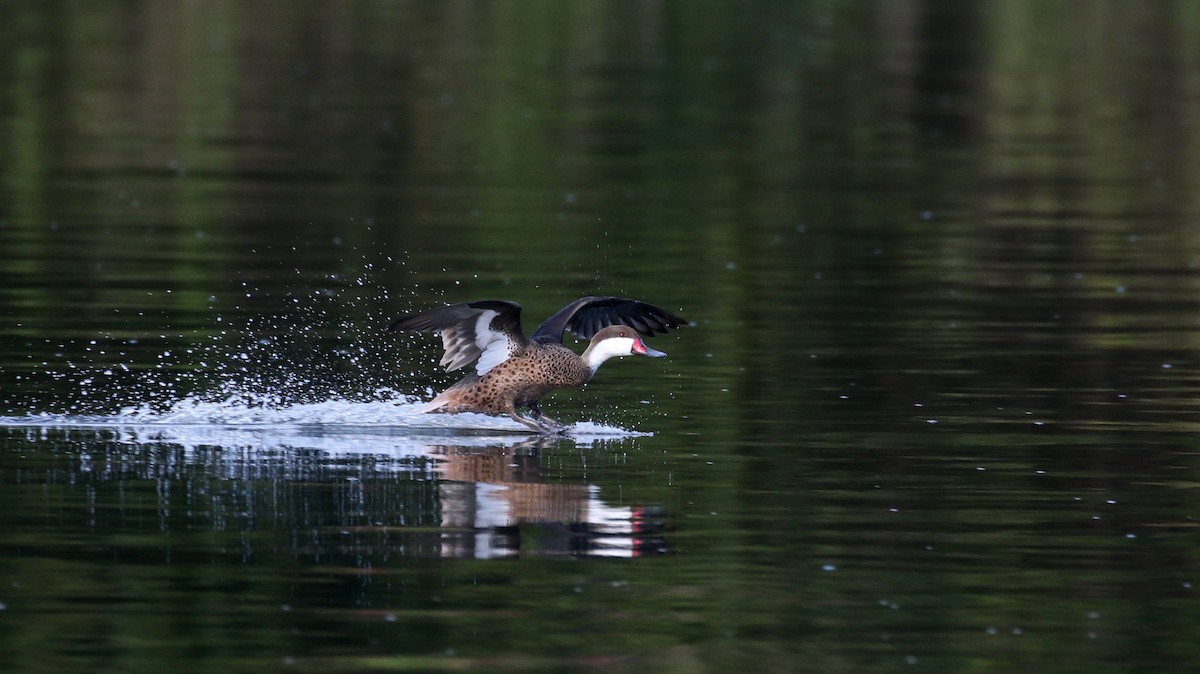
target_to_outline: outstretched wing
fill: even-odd
[[[440,362],[449,371],[457,370],[478,359],[476,370],[480,377],[505,360],[523,350],[529,342],[520,329],[520,305],[514,302],[499,300],[486,300],[440,307],[400,318],[390,325],[389,331],[440,332],[445,352]]]
[[[607,297],[584,297],[568,305],[546,320],[535,332],[532,339],[539,342],[554,341],[561,343],[564,330],[569,330],[582,339],[590,339],[596,332],[610,325],[623,325],[631,327],[647,337],[657,334],[666,334],[670,329],[687,324],[684,319],[658,307],[640,301],[611,296]]]

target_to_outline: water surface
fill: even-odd
[[[0,437],[0,669],[25,672],[256,671],[1193,671],[1199,664],[1197,509],[1200,213],[1200,54],[1193,45],[1200,17],[1188,2],[899,2],[785,5],[758,2],[513,4],[433,3],[18,3],[0,10]],[[385,332],[396,315],[443,303],[491,298],[521,301],[527,331],[573,297],[609,293],[641,298],[687,317],[692,325],[649,341],[670,358],[611,360],[585,390],[550,395],[544,409],[573,427],[566,436],[534,437],[505,419],[439,417],[414,421],[405,409],[455,380],[437,368],[437,338]]]

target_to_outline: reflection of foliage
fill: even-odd
[[[681,310],[706,328],[678,344],[685,363],[715,354],[711,376],[740,399],[762,398],[761,417],[825,399],[845,381],[797,381],[850,363],[871,401],[909,407],[916,391],[962,384],[957,374],[899,382],[893,364],[900,358],[913,370],[948,372],[942,359],[976,359],[993,382],[1018,390],[1065,378],[1081,389],[1118,377],[1113,365],[1012,367],[1023,356],[1150,345],[1164,351],[1190,345],[1172,309],[1198,295],[1194,276],[1179,273],[1194,260],[1197,181],[1195,59],[1188,39],[1200,18],[1183,4],[1099,2],[1067,10],[1032,1],[1000,3],[436,3],[240,3],[91,5],[19,4],[2,23],[0,88],[0,314],[0,384],[9,410],[27,406],[20,390],[69,388],[72,378],[38,379],[71,363],[151,369],[206,370],[213,343],[235,350],[253,318],[298,310],[313,314],[250,333],[279,347],[252,360],[262,381],[277,381],[290,368],[387,381],[390,357],[409,375],[408,343],[375,335],[384,317],[430,301],[502,296],[526,302],[529,316],[544,316],[572,295],[620,291]],[[603,373],[637,391],[642,386],[632,366]],[[1139,285],[1156,287],[1155,302],[1118,292]],[[824,416],[786,414],[803,426]],[[371,387],[327,376],[334,387]]]
[[[1174,231],[1171,209],[1188,208],[1197,159],[1187,154],[1196,97],[1174,95],[1191,81],[1185,35],[1196,13],[1171,14],[1172,4],[1092,3],[1080,12],[1049,11],[1039,3],[886,5],[819,3],[798,7],[753,2],[644,5],[518,3],[507,7],[373,3],[297,9],[285,3],[200,5],[22,6],[0,36],[4,51],[14,55],[5,73],[2,160],[5,264],[0,306],[30,319],[4,335],[77,334],[84,326],[116,322],[133,334],[190,331],[242,303],[242,284],[285,283],[279,261],[312,277],[411,256],[406,276],[382,271],[382,282],[445,284],[447,273],[493,292],[498,282],[553,285],[533,294],[549,308],[566,296],[612,287],[756,323],[765,346],[795,333],[790,321],[774,321],[749,299],[771,295],[794,307],[818,305],[829,284],[880,317],[913,313],[878,287],[995,283],[1036,290],[1039,273],[1014,278],[996,256],[1051,257],[1066,268],[1117,270],[1129,251],[1105,220],[1081,228],[1060,215],[1146,213],[1157,231]],[[1173,267],[1184,263],[1177,232],[1148,242]],[[857,327],[836,307],[821,317],[841,334]],[[1109,50],[1119,25],[1143,39]],[[1144,63],[1165,64],[1144,78]]]
[[[640,585],[627,592],[613,567],[577,571],[551,565],[534,573],[420,563],[382,580],[354,576],[415,627],[384,642],[453,645],[462,626],[434,605],[440,582],[478,624],[516,652],[578,647],[577,633],[627,638],[616,647],[722,664],[792,670],[796,653],[814,670],[871,669],[889,643],[863,655],[862,634],[892,632],[877,603],[896,588],[930,584],[916,600],[934,602],[949,586],[963,615],[926,617],[907,633],[944,636],[962,668],[1014,640],[982,642],[995,614],[1031,621],[1029,596],[989,594],[993,580],[962,572],[926,571],[923,523],[889,525],[894,540],[881,540],[879,521],[849,515],[882,511],[903,497],[945,520],[925,523],[971,568],[993,569],[981,551],[1058,569],[1036,576],[1046,592],[1084,586],[1064,607],[1116,616],[1117,644],[1143,654],[1160,638],[1113,598],[1163,590],[1079,582],[1071,549],[1046,549],[996,525],[1012,489],[959,503],[965,484],[938,473],[955,455],[989,451],[1024,470],[1049,463],[1078,473],[1103,459],[1070,444],[1030,444],[1024,435],[895,436],[896,420],[1008,431],[1034,413],[1106,430],[1119,422],[1163,423],[1165,410],[1189,409],[1194,393],[1163,368],[1196,348],[1199,13],[1191,2],[10,3],[0,10],[0,405],[6,414],[78,393],[76,366],[96,378],[82,397],[102,400],[106,378],[190,373],[180,386],[197,390],[238,377],[291,397],[359,392],[432,381],[425,343],[380,334],[388,316],[438,300],[504,297],[526,302],[527,317],[545,316],[570,297],[593,292],[625,292],[686,314],[699,327],[664,346],[674,358],[605,368],[588,410],[652,400],[655,426],[698,446],[656,446],[669,459],[670,489],[643,456],[621,483],[705,515],[685,522],[680,563],[638,568]],[[49,552],[17,571],[51,585],[50,597],[86,597],[98,606],[142,592],[196,598],[194,583],[213,588],[198,619],[190,606],[159,622],[162,609],[113,625],[91,617],[63,624],[60,610],[0,637],[39,657],[65,631],[98,640],[203,632],[232,658],[274,639],[289,653],[292,622],[263,603],[287,592],[286,583],[237,560],[188,558],[212,542],[186,537],[161,548],[162,530],[85,551],[92,559],[118,550],[113,566],[168,550],[178,565],[112,568]],[[849,589],[804,563],[825,558],[901,561]],[[66,484],[6,497],[14,531],[40,525],[19,519],[24,504],[50,493],[73,513],[89,506]],[[1176,603],[1144,601],[1161,632],[1186,631],[1177,662],[1188,662],[1195,630]],[[338,605],[338,573],[307,573],[318,610]],[[1154,463],[1151,454],[1124,460],[1147,484],[1173,484],[1182,478]],[[1160,546],[1153,570],[1188,568],[1190,547]],[[1021,647],[1060,654],[1061,621]],[[884,497],[861,495],[877,476],[912,479]],[[229,634],[231,624],[280,624],[271,634]],[[544,628],[579,620],[586,628],[549,639]],[[1077,534],[1052,521],[1018,523],[1055,534]],[[231,600],[270,616],[229,617]],[[1142,400],[1115,404],[1117,390],[1142,390]],[[609,580],[576,591],[576,575]],[[572,464],[560,469],[571,481],[588,471]],[[644,633],[615,633],[626,618]],[[1114,553],[1115,565],[1147,563]],[[847,448],[847,428],[865,445]]]

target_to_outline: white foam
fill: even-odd
[[[468,437],[474,445],[481,438],[521,441],[535,434],[531,429],[509,418],[472,413],[444,414],[426,414],[429,405],[416,397],[392,394],[381,400],[357,401],[336,398],[317,402],[281,403],[271,395],[237,394],[216,401],[192,397],[178,401],[164,410],[156,410],[147,405],[125,408],[113,415],[34,415],[15,417],[0,417],[0,426],[113,427],[136,430],[138,435],[158,435],[177,439],[194,436],[199,442],[236,431],[244,436],[237,444],[251,444],[249,434],[268,432],[284,436],[326,437],[367,436],[374,437],[407,436],[409,440],[433,437],[445,444],[450,436],[456,444]],[[602,439],[650,435],[591,421],[570,425],[564,435],[582,444]],[[224,440],[212,444],[227,445]]]

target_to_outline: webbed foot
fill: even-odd
[[[554,434],[564,434],[569,428],[569,426],[561,423],[554,419],[543,414],[539,404],[535,402],[528,407],[532,413],[533,419],[541,428],[542,432]]]
[[[536,411],[533,418],[528,418],[520,415],[515,410],[509,413],[509,416],[520,423],[529,427],[540,433],[549,434],[565,434],[569,427]]]
[[[569,430],[569,426],[560,423],[552,419],[543,416],[536,419],[542,431],[542,432],[554,434],[564,434]]]

